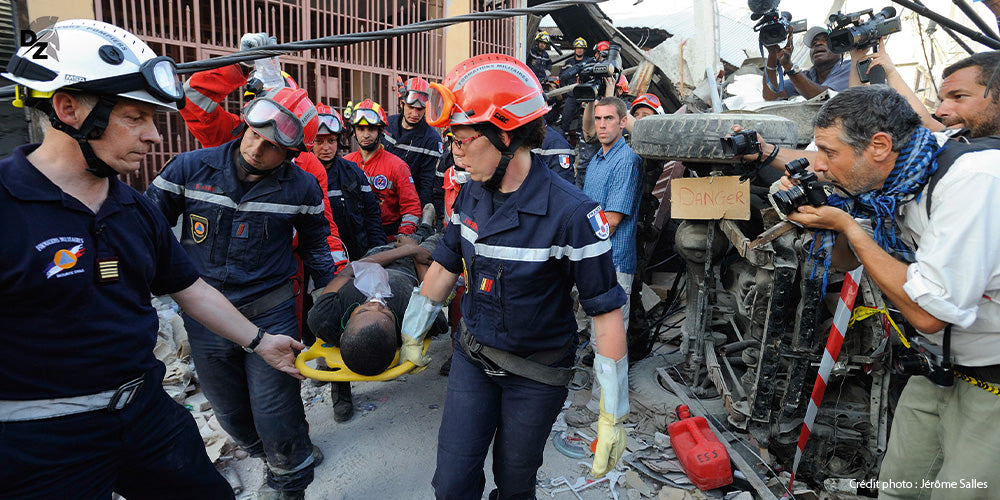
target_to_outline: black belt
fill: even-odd
[[[290,279],[249,303],[242,306],[238,307],[239,312],[249,319],[262,315],[286,301],[296,296],[294,284],[294,280]]]
[[[1000,383],[1000,364],[994,364],[996,365],[976,366],[953,365],[952,369],[957,372],[967,375],[975,379],[995,384]]]
[[[567,352],[568,348],[564,347],[536,352],[527,357],[522,357],[512,353],[484,345],[475,339],[474,335],[466,328],[464,321],[462,321],[460,338],[461,344],[469,357],[478,362],[483,368],[485,373],[492,376],[504,376],[510,374],[521,376],[545,384],[560,387],[565,387],[573,377],[573,369],[569,367],[556,367],[548,365],[560,360]]]

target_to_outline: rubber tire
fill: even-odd
[[[745,130],[755,130],[769,143],[784,147],[795,148],[798,141],[798,126],[794,121],[779,116],[751,113],[707,113],[705,114],[654,115],[635,122],[632,133],[631,146],[634,152],[646,159],[659,160],[676,160],[688,162],[734,163],[734,159],[724,154],[720,138],[732,133],[732,125],[740,125]]]
[[[629,369],[628,380],[631,399],[641,401],[645,407],[651,407],[661,404],[664,410],[671,414],[676,406],[683,403],[681,399],[660,385],[657,368],[666,368],[669,364],[666,358],[659,356],[650,356],[631,365]]]

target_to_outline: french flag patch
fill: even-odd
[[[570,156],[568,155],[559,155],[559,163],[562,169],[569,169],[571,165],[570,164]]]
[[[587,217],[594,232],[597,237],[602,240],[608,239],[610,235],[610,225],[603,211],[599,205],[598,207],[588,213]]]

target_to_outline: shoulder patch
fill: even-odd
[[[560,154],[559,157],[559,165],[564,169],[569,169],[571,165],[570,164],[570,159],[569,155],[564,154]]]
[[[597,237],[602,240],[607,240],[610,236],[610,225],[603,211],[599,205],[594,209],[588,213],[587,217],[592,229]]]
[[[384,175],[380,174],[375,176],[372,180],[372,186],[379,190],[385,190],[388,186],[388,178]]]

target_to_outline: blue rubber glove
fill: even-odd
[[[411,361],[418,367],[411,373],[420,373],[432,359],[427,355],[423,353],[423,339],[438,313],[443,308],[443,303],[432,302],[429,298],[420,294],[420,288],[416,287],[413,291],[402,321],[401,329],[402,343],[400,350],[400,362]]]

